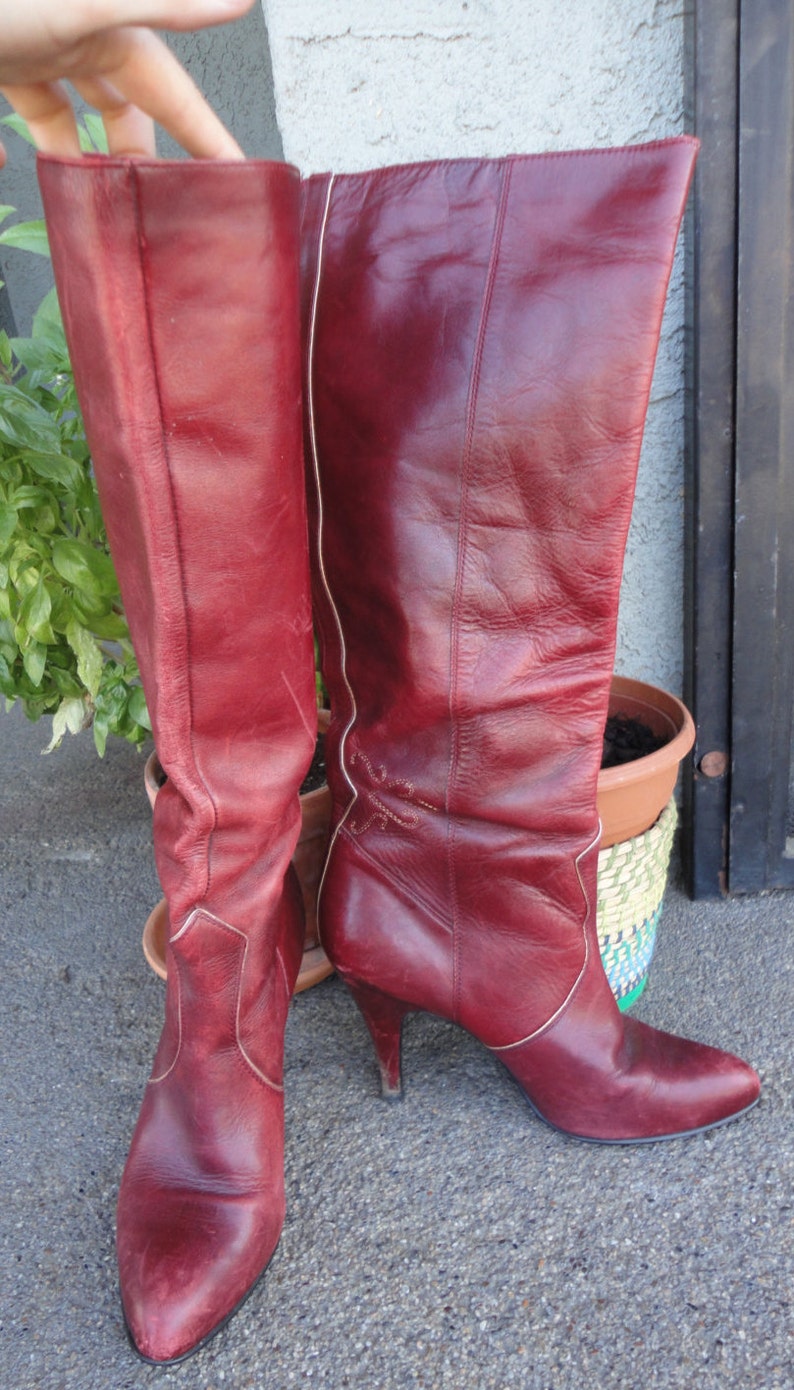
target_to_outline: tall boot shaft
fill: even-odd
[[[167,784],[157,801],[155,831],[157,864],[175,928],[197,901],[208,898],[221,916],[240,898],[253,865],[284,854],[298,832],[299,816],[295,787],[314,745],[314,705],[302,453],[296,229],[299,182],[295,170],[280,164],[192,164],[87,158],[80,161],[39,161],[55,272],[106,527]]]

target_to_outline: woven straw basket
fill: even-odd
[[[597,888],[598,933],[601,956],[610,985],[621,1010],[626,1010],[637,1000],[646,985],[666,883],[677,817],[676,802],[672,797],[656,822],[644,833],[601,850],[599,854]]]

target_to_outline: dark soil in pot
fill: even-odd
[[[605,730],[601,768],[605,769],[631,762],[655,752],[664,745],[665,739],[654,733],[647,725],[627,715],[617,714],[608,717]]]

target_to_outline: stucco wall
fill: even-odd
[[[683,130],[683,20],[679,0],[568,0],[428,0],[263,0],[270,38],[277,112],[286,157],[308,172],[327,168],[353,170],[407,160],[629,143]],[[683,527],[683,309],[682,256],[678,256],[653,391],[624,580],[619,629],[618,670],[680,690],[682,681]]]

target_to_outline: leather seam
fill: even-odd
[[[576,857],[575,866],[577,875],[584,900],[585,910],[582,922],[582,934],[585,954],[583,963],[578,976],[565,999],[548,1019],[529,1035],[510,1044],[488,1045],[491,1052],[504,1052],[516,1049],[539,1038],[549,1031],[569,1007],[585,978],[590,962],[590,940],[587,927],[593,909],[593,905],[587,892],[581,872],[581,861],[599,845],[602,833],[602,826],[600,821],[595,839]]]
[[[203,787],[208,804],[212,812],[212,825],[206,833],[206,846],[203,858],[204,886],[196,890],[195,897],[202,898],[209,895],[211,883],[210,855],[213,832],[217,826],[218,816],[216,804],[200,770],[195,750],[190,651],[191,641],[189,609],[185,584],[183,550],[180,522],[165,425],[165,410],[160,384],[159,366],[153,331],[153,319],[150,298],[150,276],[148,262],[148,246],[142,211],[140,173],[133,162],[130,167],[130,181],[140,269],[148,351],[153,370],[154,392],[157,400],[160,431],[160,443],[168,492],[171,521],[178,557],[178,587],[184,636],[185,697],[187,706],[189,737],[194,775]]]
[[[460,759],[459,685],[460,636],[468,546],[467,542],[470,488],[479,390],[489,315],[492,301],[511,180],[512,162],[504,159],[501,163],[499,197],[495,216],[468,392],[461,473],[461,496],[458,527],[456,576],[451,609],[449,699],[451,734],[450,760],[445,799],[447,822],[447,872],[453,939],[453,1018],[458,1021],[462,987],[460,961],[461,946],[458,928],[459,913],[455,866],[456,850],[456,829],[452,806],[454,786]]]
[[[189,915],[181,928],[171,939],[171,945],[177,942],[191,930],[197,922],[201,918],[241,939],[244,944],[243,955],[238,972],[234,1015],[235,1019],[235,1040],[240,1056],[247,1067],[259,1081],[270,1089],[282,1094],[285,1087],[267,1076],[255,1063],[248,1053],[241,1037],[240,1029],[243,981],[249,948],[249,939],[243,931],[203,908],[196,908]],[[178,993],[179,1010],[178,1015],[179,1024],[177,1049],[170,1066],[159,1076],[150,1078],[150,1084],[160,1083],[173,1071],[177,1064],[181,1052],[183,1035],[182,1026],[181,989]],[[179,982],[179,962],[176,952],[171,952],[177,968],[177,979]]]
[[[179,961],[172,952],[172,958],[176,972],[176,977],[171,987],[176,990],[177,1030],[177,1043],[172,1061],[165,1071],[156,1076],[152,1075],[149,1079],[148,1084],[153,1085],[163,1082],[176,1067],[181,1053],[182,1043],[182,1012],[181,983]]]
[[[326,236],[336,175],[331,174],[329,179],[318,239],[316,267],[311,303],[307,341],[306,406],[309,429],[310,450],[317,502],[316,541],[319,573],[336,629],[340,645],[340,671],[351,702],[351,715],[339,739],[338,753],[339,767],[351,791],[352,796],[330,839],[323,870],[317,892],[318,937],[322,945],[320,905],[326,876],[334,845],[358,798],[358,793],[345,761],[347,739],[355,724],[357,713],[356,699],[347,672],[347,650],[341,616],[334,600],[324,561],[323,539],[325,514],[317,437],[314,388],[315,344],[320,290],[324,267]]]

